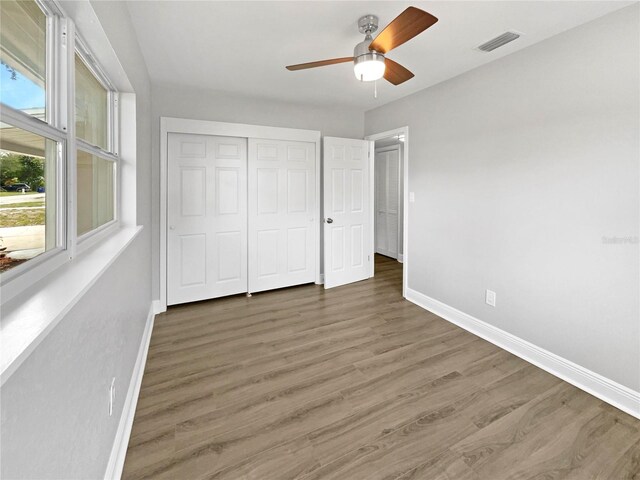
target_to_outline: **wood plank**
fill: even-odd
[[[123,474],[123,479],[364,479],[394,479],[478,480],[504,478],[623,479],[640,477],[640,422],[528,363],[402,299],[401,294],[402,265],[377,255],[375,278],[328,290],[314,284],[257,294],[252,297],[238,296],[174,307],[157,317]]]

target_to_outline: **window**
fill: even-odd
[[[48,271],[73,257],[88,237],[97,239],[110,233],[109,225],[118,225],[117,193],[118,167],[117,144],[115,136],[117,94],[108,79],[79,38],[64,39],[69,21],[54,3],[47,0],[0,0],[0,283],[4,289],[13,279],[34,269],[25,279],[37,279],[37,271]],[[75,59],[68,62],[67,47],[75,52]],[[75,98],[75,108],[69,109],[66,99]],[[14,285],[28,285],[26,280]]]
[[[113,143],[109,137],[110,130],[109,123],[113,115],[111,98],[114,94],[104,86],[104,81],[98,80],[99,70],[94,74],[84,61],[81,47],[80,52],[75,55],[75,76],[76,80],[75,101],[75,113],[76,135],[78,139],[77,162],[77,236],[83,236],[108,224],[115,220],[115,185],[117,158],[112,150]]]
[[[78,150],[77,156],[77,229],[80,236],[114,220],[114,198],[115,162]]]
[[[108,129],[108,109],[109,105],[108,92],[94,76],[77,53],[75,57],[76,92],[75,96],[76,124],[76,136],[90,144],[99,147],[104,150],[109,150],[107,143]]]
[[[0,272],[8,270],[58,246],[58,211],[56,199],[56,175],[59,156],[59,142],[8,124],[0,124],[0,181],[3,185],[0,198]]]
[[[46,15],[34,1],[0,1],[0,59],[1,63],[0,82],[0,100],[3,104],[30,114],[40,119],[45,120],[46,98]]]
[[[46,118],[48,81],[46,67],[47,37],[47,16],[34,1],[0,1],[0,97],[2,116],[0,123],[0,273],[9,271],[37,257],[47,257],[47,253],[64,250],[65,246],[63,241],[64,229],[60,225],[63,220],[64,205],[59,195],[62,155],[66,138],[65,132],[48,123]]]

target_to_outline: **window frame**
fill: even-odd
[[[94,149],[98,155],[108,154],[113,160],[117,160],[119,147],[116,133],[118,129],[118,117],[117,113],[118,93],[106,74],[97,62],[80,36],[76,33],[75,48],[75,52],[86,67],[98,82],[107,92],[107,150],[92,144],[83,139],[76,137],[77,141],[85,147]],[[75,73],[75,62],[74,64],[74,75]],[[75,119],[75,108],[74,110],[74,121]]]
[[[77,250],[82,252],[119,227],[120,222],[119,207],[119,187],[120,181],[119,176],[120,168],[118,152],[119,146],[117,133],[119,125],[118,104],[118,93],[80,36],[76,33],[75,50],[74,54],[78,56],[88,70],[107,92],[107,150],[92,144],[81,138],[75,136],[76,148],[73,154],[75,158],[75,166],[77,170],[77,149],[86,153],[114,163],[114,190],[113,195],[114,203],[113,207],[114,219],[79,236],[76,227],[74,233],[77,245]],[[75,87],[74,89],[74,128],[75,126]],[[77,182],[76,184],[74,195],[77,195]],[[75,60],[74,62],[74,76],[75,74]],[[73,214],[78,216],[77,211]]]
[[[56,194],[54,198],[56,207],[56,246],[50,250],[43,253],[1,274],[0,281],[3,291],[3,298],[5,294],[5,284],[12,281],[16,277],[25,273],[52,259],[60,257],[57,262],[66,261],[65,253],[68,249],[68,234],[66,222],[68,211],[67,192],[65,186],[65,180],[67,169],[66,156],[68,152],[67,143],[67,135],[54,127],[30,115],[2,104],[0,120],[2,122],[56,142],[58,146],[56,154]]]
[[[56,247],[0,274],[1,305],[30,288],[39,280],[72,260],[93,245],[113,235],[120,227],[120,196],[119,121],[118,92],[84,42],[76,33],[74,23],[53,0],[34,0],[46,17],[46,36],[45,119],[41,120],[4,104],[0,104],[0,121],[54,141],[58,144],[56,160]],[[114,219],[82,235],[77,235],[77,149],[114,163],[113,189]],[[76,53],[108,93],[107,143],[108,151],[75,137],[75,59]]]

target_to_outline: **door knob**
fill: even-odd
[[[330,224],[333,223],[333,219],[329,218],[327,218],[326,221],[326,223]]]

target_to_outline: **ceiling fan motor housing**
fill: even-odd
[[[377,52],[368,50],[368,44],[367,42],[366,51],[361,53],[358,48],[361,44],[357,45],[354,54],[354,65],[356,65],[363,62],[374,61],[384,62],[384,55]]]
[[[370,49],[369,47],[373,40],[372,35],[378,28],[378,17],[374,15],[367,15],[360,18],[358,22],[359,30],[361,33],[365,34],[365,39],[354,47],[354,65],[362,62],[375,60],[379,61],[384,59],[383,55]]]
[[[355,47],[353,56],[356,58],[360,56],[365,55],[371,53],[376,53],[369,49],[369,47],[373,39],[372,39],[371,35],[367,35],[364,41],[359,43]]]

